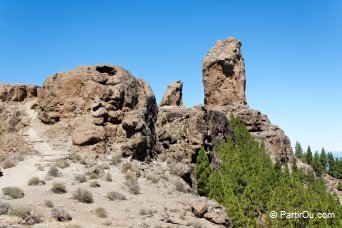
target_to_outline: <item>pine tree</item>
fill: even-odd
[[[310,146],[308,146],[306,154],[306,156],[305,160],[307,164],[312,164],[313,156],[312,157],[312,152]]]
[[[328,174],[334,176],[335,170],[335,162],[334,157],[332,153],[333,152],[328,152],[327,157],[327,158]]]
[[[323,170],[323,167],[320,160],[320,157],[317,150],[314,155],[314,158],[312,163],[314,171],[315,171],[317,175],[318,175],[322,174]]]
[[[300,143],[297,141],[295,147],[295,153],[296,157],[301,158],[303,157],[303,150]]]
[[[198,192],[201,195],[205,195],[206,197],[209,193],[209,179],[211,171],[210,168],[209,160],[203,147],[202,147],[199,152],[199,154],[197,157],[197,161],[195,167],[195,174],[197,178]]]
[[[323,169],[323,172],[326,172],[327,170],[327,158],[326,153],[324,148],[322,148],[320,155],[320,162]]]

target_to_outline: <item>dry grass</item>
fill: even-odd
[[[44,202],[44,206],[49,208],[53,208],[54,206],[53,202],[50,200],[45,200]]]
[[[32,177],[28,182],[27,184],[30,186],[35,186],[43,184],[45,182],[43,182],[37,177]]]
[[[6,158],[2,163],[2,168],[5,169],[11,168],[15,166],[16,165],[16,161],[14,159],[10,158]]]
[[[135,178],[131,175],[126,175],[126,181],[124,183],[127,187],[129,192],[135,195],[138,195],[140,192],[140,188],[136,178]]]
[[[61,169],[64,169],[70,166],[69,162],[65,159],[59,159],[55,162],[55,166]]]
[[[54,182],[52,185],[51,189],[50,190],[55,193],[58,194],[68,193],[67,192],[66,187],[64,183],[60,182]]]
[[[87,165],[87,163],[85,159],[80,156],[80,155],[76,153],[72,153],[68,158],[70,160],[76,162],[78,162],[83,165]]]
[[[120,155],[115,155],[117,156],[112,156],[111,160],[110,161],[111,166],[112,165],[116,165],[120,163],[122,158],[122,156]]]
[[[70,214],[64,209],[59,207],[55,208],[54,208],[51,210],[51,214],[54,219],[61,222],[68,221],[72,220],[72,218]]]
[[[11,206],[9,203],[5,202],[0,202],[0,215],[7,214],[8,211],[10,210]]]
[[[107,198],[112,201],[117,200],[127,200],[126,196],[120,193],[113,191],[112,192],[108,192],[107,194]]]
[[[133,171],[133,167],[132,163],[126,163],[122,165],[121,170],[123,173],[127,173],[128,169],[129,170]]]
[[[90,182],[89,186],[93,188],[96,188],[101,187],[98,181],[93,181],[91,182]]]
[[[151,173],[153,174],[148,174],[146,177],[146,179],[152,182],[153,183],[157,183],[161,180],[160,179],[157,174]]]
[[[77,176],[76,174],[74,178],[77,182],[82,183],[83,183],[87,181],[87,179],[85,175],[83,174],[77,174]]]
[[[96,208],[95,211],[96,215],[100,218],[107,218],[108,216],[107,212],[104,208],[100,207],[98,208]]]
[[[21,224],[28,225],[33,225],[42,222],[42,216],[39,215],[34,211],[32,209],[23,207],[24,208],[12,208],[9,212],[10,215],[19,217],[22,219]]]
[[[79,188],[74,192],[73,193],[73,199],[75,199],[79,201],[79,202],[86,203],[92,203],[94,202],[93,197],[91,192],[85,189]]]
[[[187,192],[187,190],[183,183],[180,181],[176,181],[174,184],[177,191],[185,193]]]
[[[4,187],[3,189],[2,187],[3,194],[6,195],[10,196],[13,199],[23,198],[24,196],[24,191],[21,189],[17,187]]]
[[[112,182],[113,181],[112,176],[110,173],[106,173],[105,178],[106,181],[108,182]]]
[[[61,175],[58,168],[55,166],[51,166],[49,169],[48,173],[47,174],[48,176],[53,177],[59,177]]]

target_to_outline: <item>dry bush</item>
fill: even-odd
[[[105,167],[103,166],[98,166],[94,168],[93,169],[88,171],[86,174],[87,175],[88,175],[90,179],[97,179],[102,178],[105,174],[105,170],[104,172]]]
[[[111,166],[112,165],[116,165],[120,163],[122,158],[122,156],[120,155],[115,155],[117,156],[112,156],[111,160],[110,161]]]
[[[0,202],[0,215],[7,214],[8,211],[10,210],[11,206],[9,203],[5,202]]]
[[[121,170],[123,173],[127,173],[128,169],[129,170],[133,171],[133,167],[132,163],[126,163],[122,165]]]
[[[44,206],[49,208],[53,208],[54,206],[53,202],[50,200],[45,200],[44,202]]]
[[[89,186],[93,188],[96,188],[101,187],[98,181],[93,181],[91,182],[90,182]]]
[[[92,203],[94,202],[93,197],[91,192],[85,189],[79,188],[74,192],[73,193],[73,199],[75,199],[79,201],[79,202],[86,203]]]
[[[28,182],[27,184],[30,186],[35,186],[44,184],[46,184],[37,177],[32,177]]]
[[[65,184],[61,182],[54,182],[52,185],[51,189],[50,190],[55,193],[58,194],[62,194],[67,192]]]
[[[51,214],[54,219],[61,222],[68,221],[72,220],[72,218],[70,214],[64,209],[59,207],[55,208],[54,208],[51,210]]]
[[[42,222],[42,216],[39,215],[34,211],[29,208],[12,208],[9,212],[10,215],[19,217],[23,220],[20,223],[24,225],[33,225]]]
[[[2,168],[5,169],[11,168],[15,166],[16,165],[16,161],[14,159],[10,158],[6,158],[2,163]]]
[[[185,193],[187,192],[187,189],[182,182],[178,180],[178,182],[177,180],[174,184],[177,191]]]
[[[107,218],[108,217],[107,212],[104,208],[100,207],[98,208],[96,208],[95,211],[96,215],[100,218]]]
[[[74,178],[77,182],[82,183],[83,183],[87,181],[86,176],[83,174],[77,174],[77,176],[76,174]]]
[[[3,194],[6,195],[10,196],[13,199],[23,198],[24,196],[24,191],[21,189],[17,187],[4,187],[3,189],[2,187]]]
[[[106,181],[108,182],[112,182],[113,181],[112,176],[110,173],[106,173],[105,178]]]
[[[160,179],[157,174],[153,173],[152,174],[148,174],[146,177],[146,179],[152,182],[153,183],[158,183]]]
[[[137,179],[130,175],[126,175],[126,181],[123,183],[128,187],[128,191],[133,194],[136,195],[138,195],[140,193],[140,189],[139,185],[137,181]]]
[[[87,163],[85,159],[80,156],[80,155],[76,153],[73,153],[69,155],[68,159],[75,162],[78,162],[83,165],[87,165]]]
[[[112,201],[117,200],[127,200],[126,196],[118,192],[112,191],[113,192],[108,192],[107,194],[107,198]]]
[[[49,170],[47,174],[48,176],[53,177],[59,177],[60,175],[59,169],[55,166],[51,166],[49,169]]]
[[[55,162],[55,166],[61,169],[64,169],[70,166],[69,162],[65,159],[59,159]]]

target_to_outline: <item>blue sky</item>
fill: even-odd
[[[265,1],[200,1],[175,1],[159,1],[49,0],[0,0],[0,82],[15,83],[32,83],[41,85],[47,76],[56,72],[66,71],[80,65],[89,65],[103,63],[111,63],[122,66],[130,71],[137,77],[144,78],[149,82],[159,102],[169,82],[180,79],[184,81],[184,104],[190,106],[203,103],[202,68],[201,62],[207,52],[214,44],[216,40],[234,36],[243,41],[242,51],[245,59],[247,79],[247,97],[250,107],[260,110],[268,115],[272,122],[282,127],[289,136],[293,145],[297,139],[305,147],[309,144],[315,150],[323,146],[330,151],[342,151],[342,89],[342,2],[337,0]]]

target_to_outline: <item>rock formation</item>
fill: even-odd
[[[43,86],[39,98],[39,117],[42,122],[46,124],[54,124],[60,121],[68,122],[70,125],[74,145],[83,146],[98,144],[102,145],[103,152],[110,151],[116,151],[124,156],[131,156],[139,160],[147,160],[154,156],[156,139],[155,128],[155,124],[157,117],[158,109],[154,95],[148,84],[144,80],[135,78],[127,71],[117,66],[111,65],[99,65],[97,66],[80,67],[65,73],[58,73],[48,77]]]
[[[183,107],[161,107],[159,110],[157,125],[157,137],[160,144],[161,144],[160,149],[161,153],[165,154],[168,160],[173,163],[172,168],[174,174],[181,177],[194,188],[196,188],[196,184],[192,184],[196,181],[192,173],[193,164],[196,160],[198,152],[202,146],[210,153],[214,165],[218,165],[218,160],[213,150],[213,145],[219,143],[223,140],[227,140],[232,134],[232,130],[226,117],[225,113],[215,110],[207,109],[204,107],[196,107],[192,109],[188,109]]]
[[[12,84],[0,84],[0,101],[13,101],[20,102],[33,97],[37,97],[39,87],[34,85],[30,85]]]
[[[203,80],[205,97],[204,101],[205,105],[212,105],[223,106],[235,104],[246,104],[245,88],[246,84],[245,69],[244,61],[241,52],[241,42],[234,38],[227,38],[229,39],[217,41],[214,47],[207,54],[203,61]]]
[[[241,52],[241,42],[232,37],[225,40],[217,41],[215,45],[209,52],[203,61],[203,79],[205,95],[204,103],[208,106],[226,113],[228,118],[232,114],[240,118],[246,125],[248,129],[255,139],[264,142],[272,157],[277,158],[284,162],[291,160],[293,154],[289,138],[284,133],[279,127],[272,124],[267,116],[256,110],[252,110],[246,105],[245,86],[246,82],[244,62]]]
[[[169,85],[162,99],[160,106],[180,106],[182,103],[182,94],[183,84],[181,80],[174,82]]]

